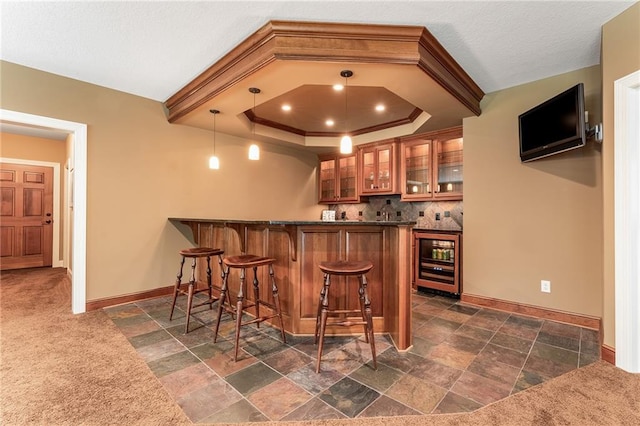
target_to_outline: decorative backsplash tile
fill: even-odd
[[[417,221],[416,228],[451,230],[462,230],[463,220],[463,201],[401,202],[399,195],[392,196],[381,196],[369,197],[368,203],[330,205],[329,208],[336,211],[336,219],[344,218],[341,213],[345,213],[344,220],[359,220],[370,221],[383,220],[387,217],[389,221],[400,220]],[[421,211],[424,216],[419,216]]]

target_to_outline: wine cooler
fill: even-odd
[[[415,240],[414,263],[414,286],[447,292],[457,296],[461,293],[461,233],[443,233],[421,232],[415,231],[414,236]]]

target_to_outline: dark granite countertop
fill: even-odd
[[[443,233],[458,233],[462,234],[462,229],[456,228],[420,228],[414,227],[413,230],[415,232],[422,232]]]
[[[198,218],[181,218],[169,217],[169,221],[219,223],[240,224],[273,225],[327,225],[331,226],[344,225],[359,225],[363,226],[367,225],[386,226],[411,225],[415,225],[417,221],[368,221],[346,220],[325,221],[317,220],[249,220]]]

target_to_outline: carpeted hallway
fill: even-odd
[[[2,272],[0,291],[0,424],[7,425],[43,424],[89,425],[134,424],[144,425],[191,424],[134,348],[102,310],[74,316],[70,311],[70,285],[64,269],[45,269]],[[601,360],[469,413],[461,414],[439,414],[305,422],[310,425],[416,425],[421,424],[448,425],[525,424],[627,425],[640,424],[640,376],[629,374]],[[267,422],[260,425],[283,425],[285,422]]]

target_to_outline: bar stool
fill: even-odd
[[[273,266],[275,259],[271,258],[248,254],[242,255],[225,257],[223,260],[226,268],[223,274],[223,279],[218,310],[218,314],[214,337],[214,344],[217,340],[220,322],[223,311],[225,311],[236,317],[234,362],[237,360],[240,331],[241,327],[255,323],[259,326],[261,322],[278,317],[280,324],[280,328],[283,342],[286,343],[286,340],[283,323],[277,285],[275,280]],[[268,271],[270,278],[274,303],[273,304],[261,299],[259,293],[259,282],[257,276],[257,267],[268,266]],[[231,268],[240,269],[240,282],[235,309],[232,305],[229,300],[225,306],[225,300],[230,297],[228,293],[228,280]],[[249,302],[245,301],[246,286],[246,268],[252,268],[254,277],[253,280],[254,302]],[[256,315],[254,319],[242,323],[242,317],[243,311],[254,306]],[[265,306],[272,310],[271,315],[260,316],[260,306]]]
[[[171,322],[178,295],[187,295],[187,312],[185,330],[186,335],[189,330],[189,324],[192,308],[207,305],[212,309],[212,305],[219,299],[214,297],[212,292],[213,286],[211,273],[212,273],[210,261],[212,256],[217,256],[222,270],[222,256],[224,251],[220,249],[201,247],[180,250],[181,260],[179,269],[174,287],[173,299],[169,321]],[[207,287],[198,289],[195,274],[197,262],[201,258],[206,258],[207,266],[206,272],[207,274]],[[182,283],[183,269],[186,257],[192,259],[191,272],[191,276],[188,283]],[[208,292],[208,298],[206,301],[193,305],[193,298],[197,293]],[[187,290],[181,288],[182,284],[188,285]],[[216,289],[220,290],[220,288],[216,286]]]
[[[367,290],[366,274],[374,267],[370,261],[325,261],[318,264],[324,275],[324,283],[320,295],[320,302],[318,306],[315,334],[315,343],[319,342],[316,367],[316,373],[319,373],[324,340],[328,317],[333,316],[329,324],[339,326],[364,325],[365,341],[370,344],[373,360],[374,369],[377,370],[377,365],[372,316],[371,305]],[[329,292],[331,275],[346,276],[357,276],[359,285],[359,291],[360,310],[329,309]],[[348,314],[361,314],[362,321],[352,321],[348,319]],[[337,319],[336,316],[343,316]]]

